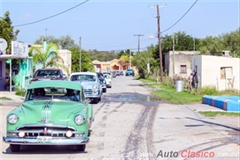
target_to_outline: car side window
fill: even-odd
[[[34,96],[34,93],[32,89],[30,89],[29,91],[28,89],[25,99],[25,101],[32,100],[33,100]]]

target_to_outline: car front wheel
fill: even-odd
[[[99,102],[99,98],[94,98],[93,101],[93,103],[97,104]]]
[[[84,152],[86,147],[86,144],[82,145],[78,145],[76,146],[77,150],[77,151],[81,151]]]
[[[12,144],[10,144],[10,150],[13,152],[18,152],[20,149],[20,145]]]

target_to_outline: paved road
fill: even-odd
[[[98,104],[93,104],[95,120],[92,127],[91,142],[87,145],[86,152],[82,153],[76,152],[72,146],[26,146],[22,147],[20,152],[12,154],[7,145],[1,141],[1,148],[2,152],[0,156],[3,160],[16,159],[24,159],[28,160],[37,159],[42,160],[49,159],[75,159],[159,159],[186,159],[189,155],[193,156],[194,153],[199,152],[202,154],[208,155],[208,158],[203,157],[194,159],[239,159],[240,131],[239,122],[239,118],[220,117],[214,118],[205,118],[196,112],[200,110],[220,110],[209,106],[201,104],[185,105],[173,105],[161,100],[155,98],[150,95],[151,91],[145,87],[141,82],[130,77],[118,77],[113,79],[113,88],[107,90],[102,99]],[[15,107],[19,100],[12,105],[10,102],[0,102],[6,104],[2,107],[0,120],[2,125],[1,136],[5,133],[5,117],[8,112]],[[214,158],[209,158],[213,154]]]

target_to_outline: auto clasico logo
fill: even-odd
[[[197,151],[197,152],[189,150],[183,150],[179,152],[175,151],[175,152],[173,151],[167,152],[160,150],[157,155],[157,157],[164,158],[176,158],[180,156],[180,157],[185,158],[212,158],[216,155],[215,154],[214,152],[204,151]]]

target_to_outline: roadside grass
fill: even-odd
[[[2,106],[4,105],[0,103],[0,106]]]
[[[197,113],[199,113],[207,117],[211,117],[222,116],[230,116],[237,117],[235,116],[240,117],[240,112],[227,112],[221,111],[223,112],[219,111],[200,111]]]
[[[11,98],[5,97],[0,97],[0,100],[13,100]]]
[[[213,95],[215,96],[220,95],[224,95],[233,96],[231,95],[237,96],[235,95],[239,96],[239,91],[225,90],[227,91],[217,91],[215,87],[211,86],[207,86],[202,88],[200,88],[198,92],[194,89],[190,92],[189,90],[185,88],[182,92],[176,92],[176,88],[173,86],[165,84],[161,84],[157,82],[152,78],[148,78],[144,79],[138,78],[138,80],[139,80],[145,84],[146,84],[146,86],[152,89],[153,89],[153,95],[158,97],[163,100],[167,100],[171,103],[176,104],[184,104],[195,103],[199,103],[202,101],[202,97],[205,95]]]
[[[159,99],[167,100],[172,103],[177,104],[183,104],[192,103],[201,102],[202,100],[202,96],[200,95],[193,95],[188,91],[185,90],[181,92],[176,92],[176,89],[170,86],[160,85],[160,90],[153,91],[153,95],[154,95],[161,98]]]

